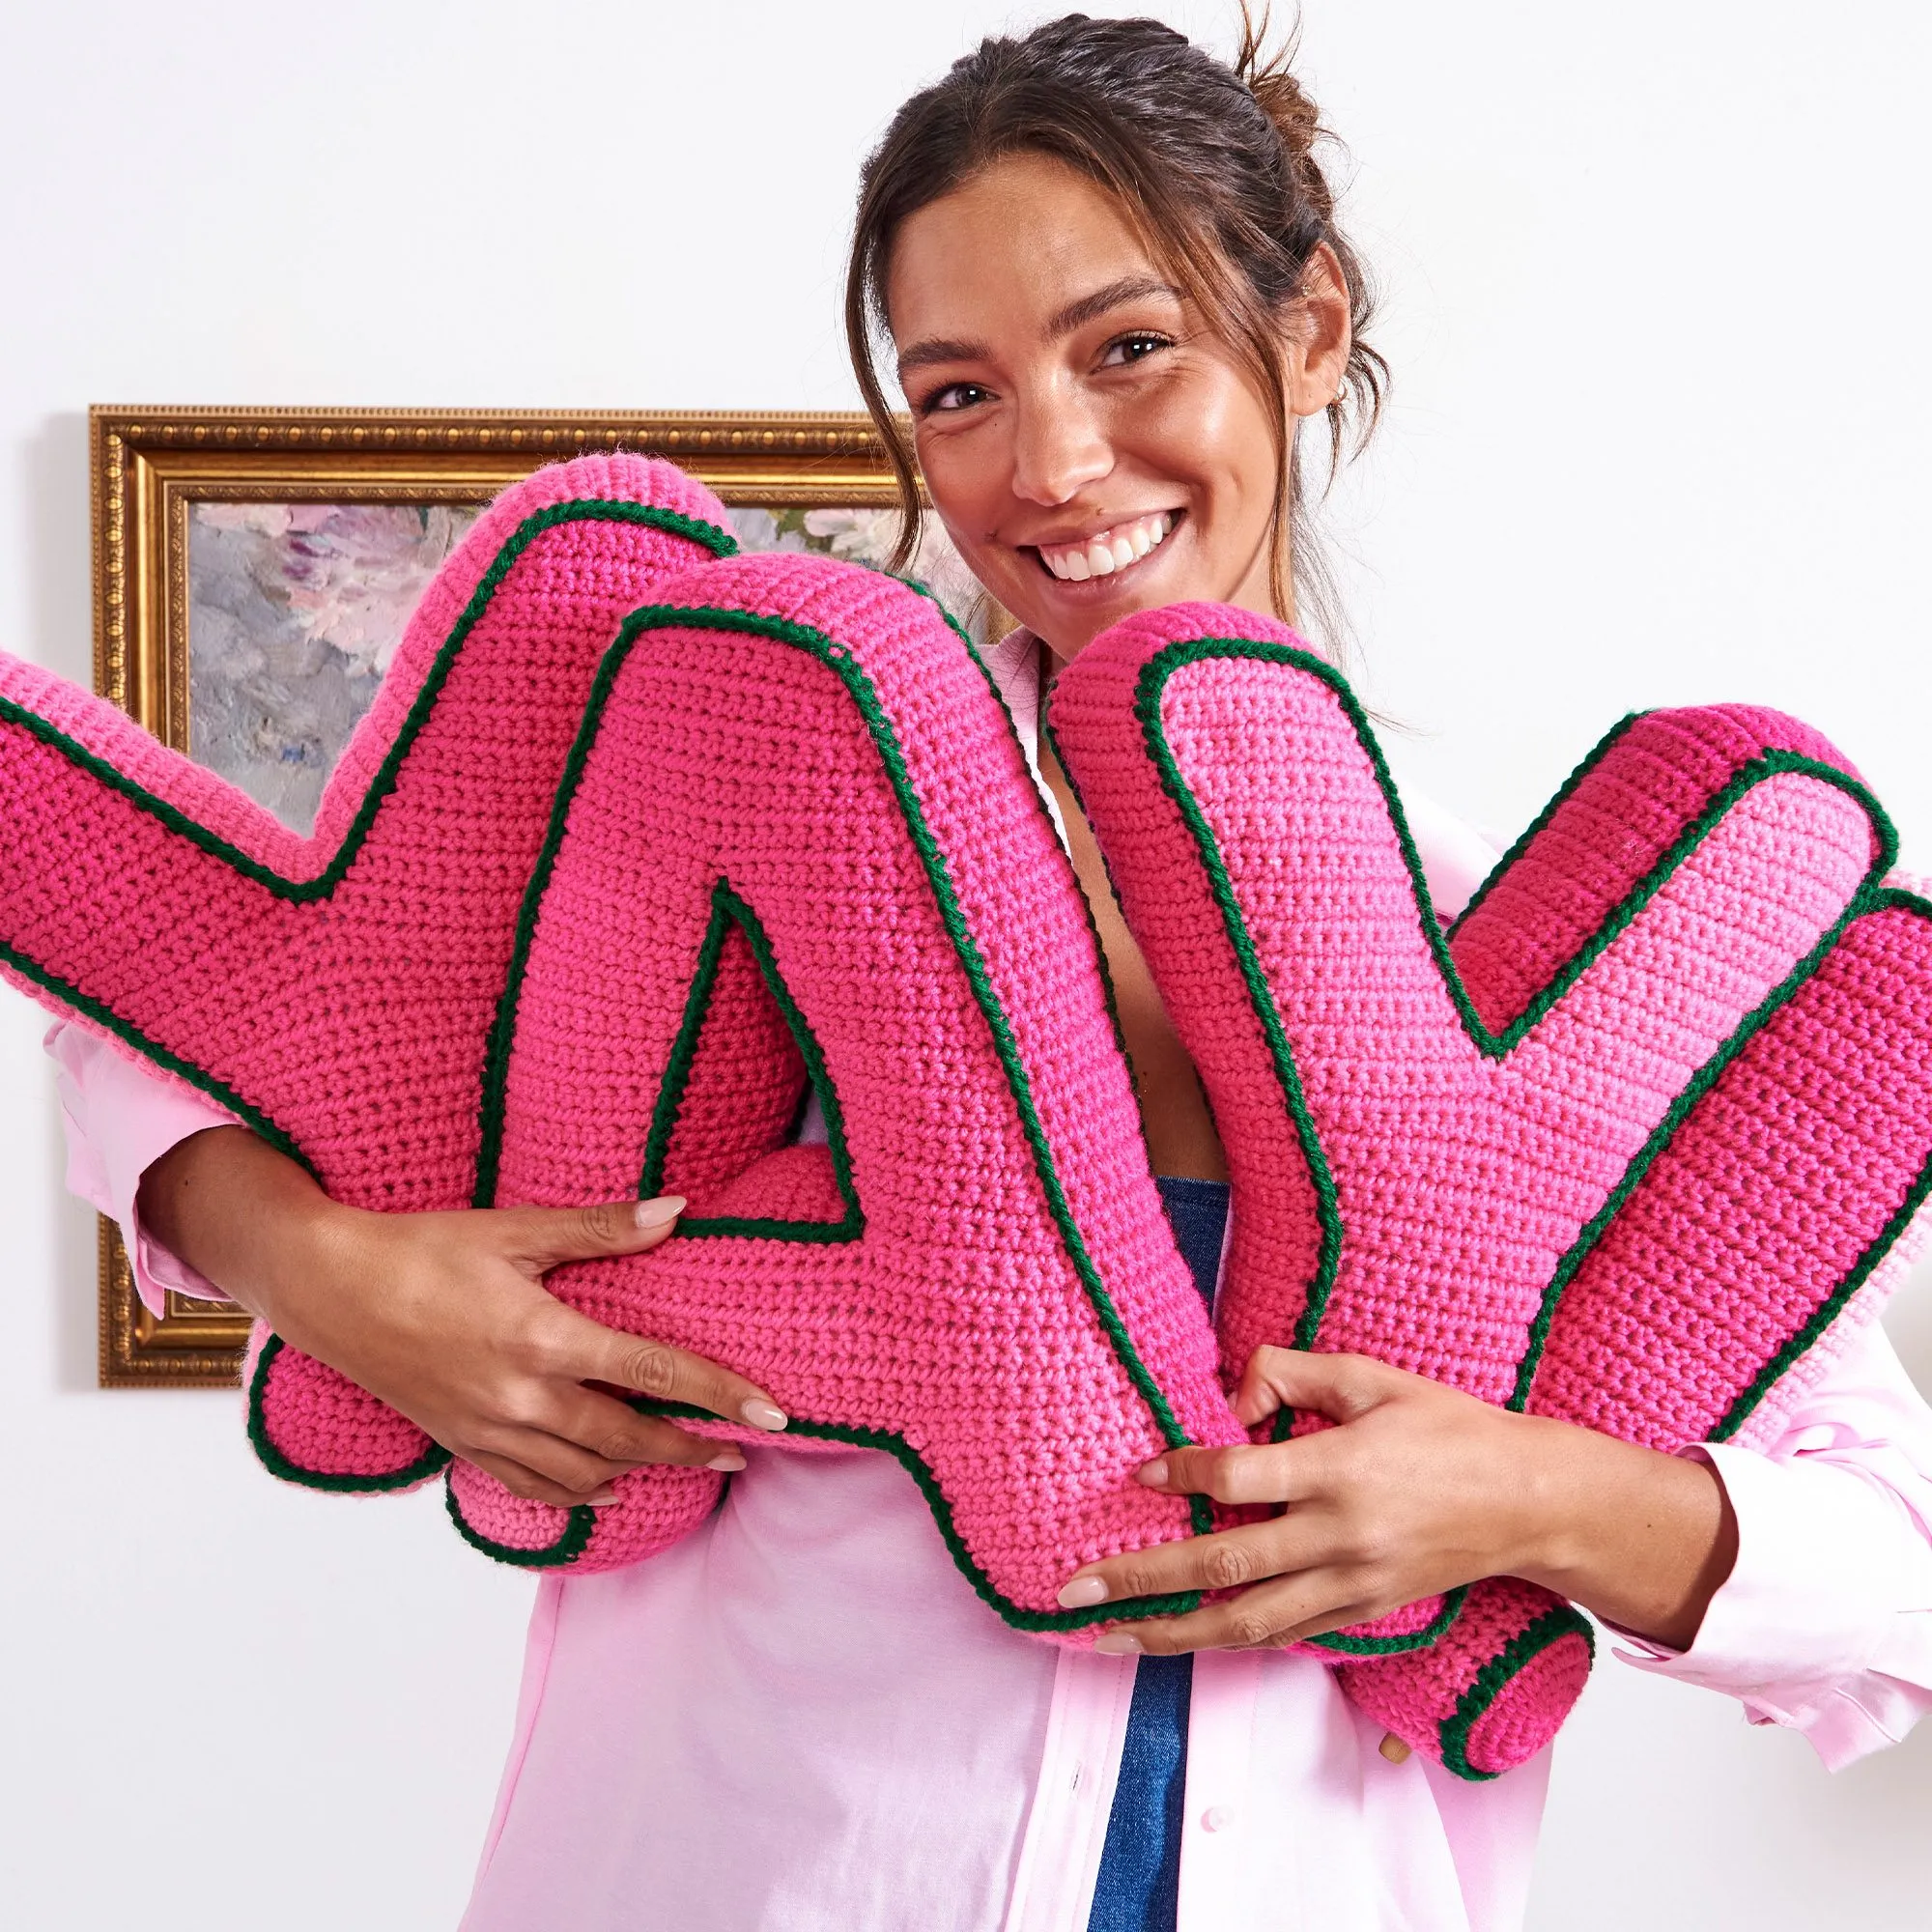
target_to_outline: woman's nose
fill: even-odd
[[[1069,397],[1029,400],[1018,412],[1013,457],[1012,491],[1017,497],[1050,507],[1068,501],[1084,487],[1107,476],[1114,464],[1112,446],[1094,413]]]

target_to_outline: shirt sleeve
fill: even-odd
[[[160,1316],[168,1291],[213,1302],[227,1299],[218,1289],[148,1236],[136,1216],[136,1195],[145,1170],[180,1142],[208,1127],[239,1124],[234,1116],[189,1090],[136,1065],[97,1036],[68,1022],[60,1022],[45,1036],[45,1048],[53,1060],[69,1156],[67,1178],[69,1190],[119,1223],[138,1295],[150,1312]]]
[[[1833,1771],[1902,1738],[1932,1705],[1932,1415],[1881,1330],[1867,1326],[1792,1414],[1781,1436],[1762,1451],[1711,1443],[1686,1451],[1716,1467],[1735,1512],[1740,1545],[1733,1574],[1714,1597],[1692,1647],[1679,1654],[1631,1636],[1617,1655],[1636,1666],[1738,1697],[1752,1723],[1784,1725],[1802,1732]]]

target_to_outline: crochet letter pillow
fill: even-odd
[[[869,571],[797,555],[666,569],[726,549],[710,497],[663,467],[616,464],[543,475],[498,503],[440,578],[305,842],[97,700],[23,665],[0,666],[0,815],[16,854],[0,884],[0,958],[30,990],[215,1095],[359,1206],[573,1203],[676,1188],[693,1202],[678,1237],[651,1256],[558,1271],[553,1288],[598,1319],[722,1358],[766,1384],[795,1419],[786,1443],[860,1442],[896,1454],[918,1478],[964,1571],[1009,1622],[1049,1634],[1119,1619],[1123,1609],[1063,1611],[1056,1590],[1082,1562],[1208,1526],[1208,1506],[1148,1492],[1130,1472],[1165,1446],[1241,1439],[1219,1387],[1212,1331],[1160,1211],[1083,903],[996,694],[930,600]],[[325,1366],[265,1337],[249,1369],[250,1434],[271,1469],[321,1488],[407,1488],[446,1460],[416,1429]],[[679,1468],[634,1471],[610,1510],[548,1511],[459,1464],[450,1508],[470,1540],[510,1562],[599,1568],[636,1560],[690,1530],[716,1504],[719,1477]],[[829,1146],[786,1146],[809,1078],[824,1099]]]
[[[517,912],[593,674],[620,621],[667,574],[736,549],[716,497],[667,464],[598,455],[544,469],[499,496],[441,569],[413,614],[391,668],[328,782],[311,838],[292,833],[234,787],[156,741],[103,700],[32,666],[0,657],[0,970],[33,995],[213,1097],[308,1166],[333,1197],[363,1208],[428,1210],[468,1207],[474,1197],[485,1050],[512,951]],[[257,1332],[249,1428],[259,1454],[276,1473],[342,1491],[410,1487],[443,1466],[447,1454],[387,1406]],[[330,1456],[300,1466],[284,1452],[287,1418],[317,1404],[331,1415]]]
[[[1279,625],[1218,606],[1148,612],[1105,633],[1059,681],[1052,724],[1170,1011],[1202,1070],[1227,1142],[1237,1209],[1219,1323],[1228,1376],[1263,1343],[1370,1353],[1481,1395],[1664,1448],[1736,1433],[1840,1345],[1854,1293],[1863,1320],[1889,1280],[1879,1267],[1926,1194],[1932,1146],[1932,907],[1878,884],[1894,849],[1889,826],[1832,748],[1793,720],[1738,706],[1651,715],[1613,733],[1509,857],[1447,941],[1439,930],[1377,746],[1341,679]],[[1507,1578],[1325,1640],[1354,1696],[1398,1733],[1469,1776],[1494,1775],[1548,1742],[1588,1670],[1587,1629],[1548,1594]]]

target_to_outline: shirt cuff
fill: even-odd
[[[220,1290],[148,1236],[136,1213],[136,1196],[146,1170],[180,1142],[211,1126],[240,1124],[233,1116],[200,1095],[132,1063],[99,1037],[64,1021],[50,1030],[43,1044],[56,1065],[56,1081],[69,1154],[67,1187],[120,1226],[137,1295],[153,1315],[163,1315],[168,1292],[207,1301],[227,1302]]]
[[[1684,1452],[1709,1462],[1722,1481],[1736,1518],[1740,1548],[1731,1576],[1713,1598],[1692,1646],[1680,1654],[1621,1632],[1632,1647],[1616,1654],[1630,1664],[1740,1698],[1750,1720],[1800,1730],[1833,1771],[1900,1739],[1932,1703],[1932,1553],[1897,1496],[1853,1468],[1818,1457],[1785,1461],[1728,1444],[1705,1444]]]

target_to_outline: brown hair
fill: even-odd
[[[861,392],[883,440],[900,489],[903,522],[893,567],[903,568],[918,541],[922,512],[914,455],[887,402],[873,355],[873,327],[889,332],[886,293],[894,242],[902,222],[1008,153],[1044,153],[1081,171],[1118,196],[1169,273],[1250,370],[1277,423],[1278,467],[1270,584],[1278,608],[1290,609],[1282,541],[1303,510],[1303,477],[1295,437],[1291,432],[1278,338],[1284,312],[1300,294],[1312,251],[1325,242],[1339,262],[1350,307],[1352,337],[1342,390],[1326,412],[1331,473],[1344,458],[1350,409],[1359,417],[1351,453],[1359,452],[1378,419],[1387,384],[1387,363],[1364,339],[1374,303],[1362,264],[1334,222],[1334,196],[1314,150],[1328,135],[1291,69],[1296,36],[1271,57],[1265,55],[1266,13],[1258,24],[1242,0],[1242,43],[1232,68],[1158,21],[1065,15],[1019,39],[990,38],[899,109],[863,170],[844,304],[848,343]],[[1336,617],[1332,580],[1319,551],[1297,544],[1295,574],[1318,618]]]

